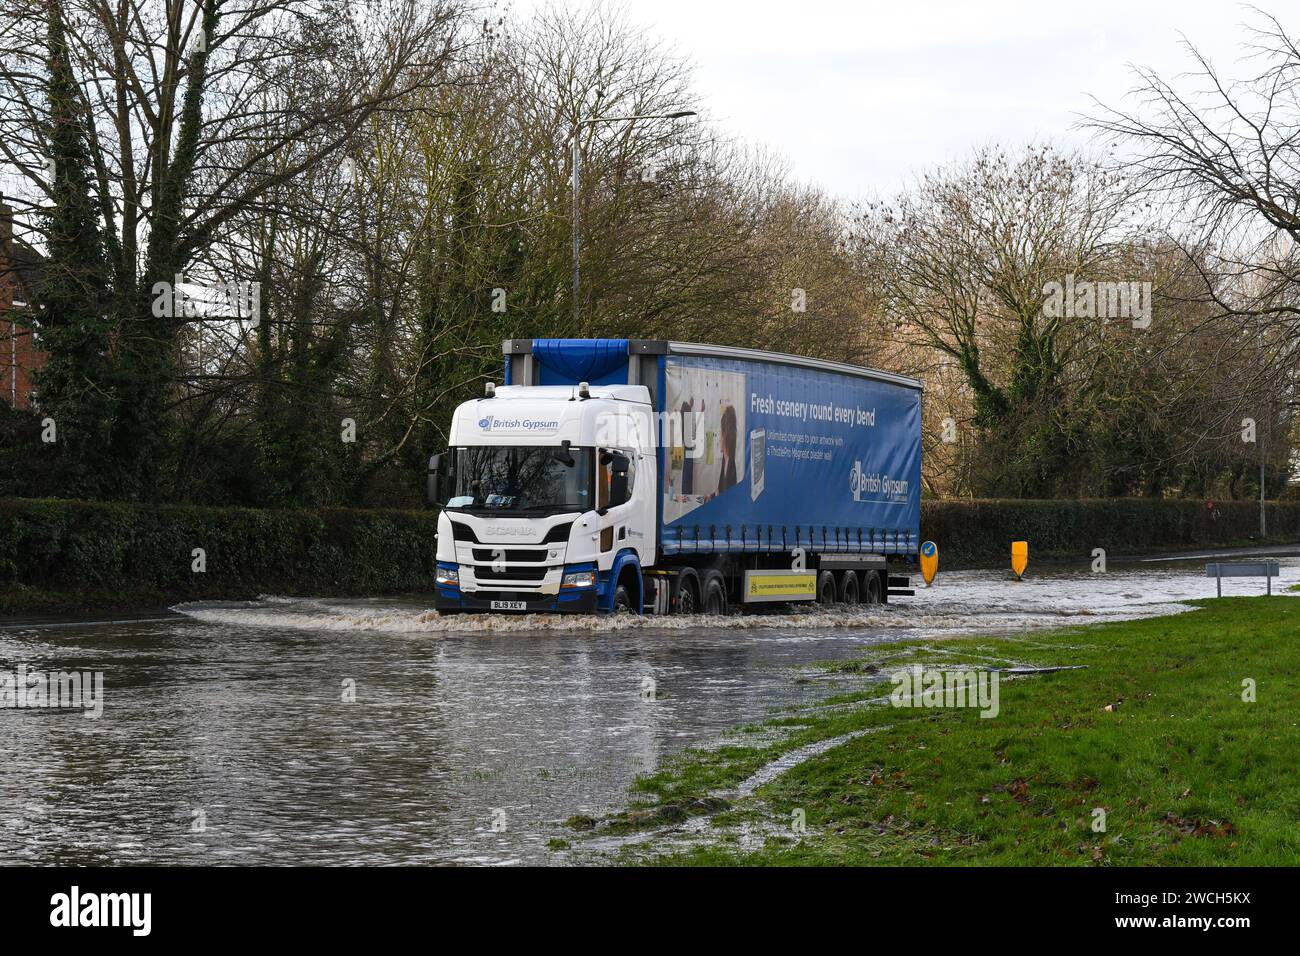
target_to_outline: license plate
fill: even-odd
[[[491,600],[491,610],[502,610],[521,611],[526,609],[526,602],[522,601],[496,600]]]

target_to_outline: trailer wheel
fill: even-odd
[[[844,572],[840,590],[840,597],[842,602],[846,604],[858,604],[860,599],[858,574],[855,571],[849,570]]]
[[[678,584],[676,602],[676,612],[683,614],[695,614],[700,612],[701,606],[700,582],[698,577],[693,570],[682,571]]]
[[[817,581],[817,602],[823,604],[832,604],[836,603],[837,598],[834,574],[828,570],[824,570],[819,573]]]
[[[703,612],[710,615],[726,615],[728,607],[728,602],[724,582],[721,574],[716,571],[706,572],[703,584]]]
[[[872,571],[874,572],[866,572],[865,591],[863,602],[869,604],[880,604],[882,600],[882,594],[881,573]]]

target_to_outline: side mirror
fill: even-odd
[[[561,448],[554,453],[555,459],[567,466],[571,467],[576,464],[576,460],[573,456],[570,450],[572,442],[568,439],[564,439],[561,444]]]
[[[609,506],[614,507],[624,504],[630,499],[629,477],[630,461],[626,455],[616,453],[612,456],[611,465],[611,474],[609,498]]]
[[[441,492],[442,488],[444,454],[434,454],[429,460],[427,480],[427,496],[429,504],[436,507],[442,502]]]

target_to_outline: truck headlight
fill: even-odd
[[[442,585],[459,585],[458,568],[450,568],[438,567],[436,571],[436,583]]]
[[[596,582],[596,571],[584,571],[572,572],[564,574],[562,580],[561,588],[593,587]]]

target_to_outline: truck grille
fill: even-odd
[[[472,554],[475,561],[491,562],[497,560],[497,551],[502,550],[504,560],[508,562],[537,563],[543,562],[547,559],[549,552],[547,548],[531,548],[527,549],[517,548],[496,549],[488,548],[473,548]]]
[[[475,566],[473,570],[474,577],[478,582],[491,581],[541,581],[546,575],[548,568],[541,566],[516,566],[508,567],[498,572],[487,566]]]

